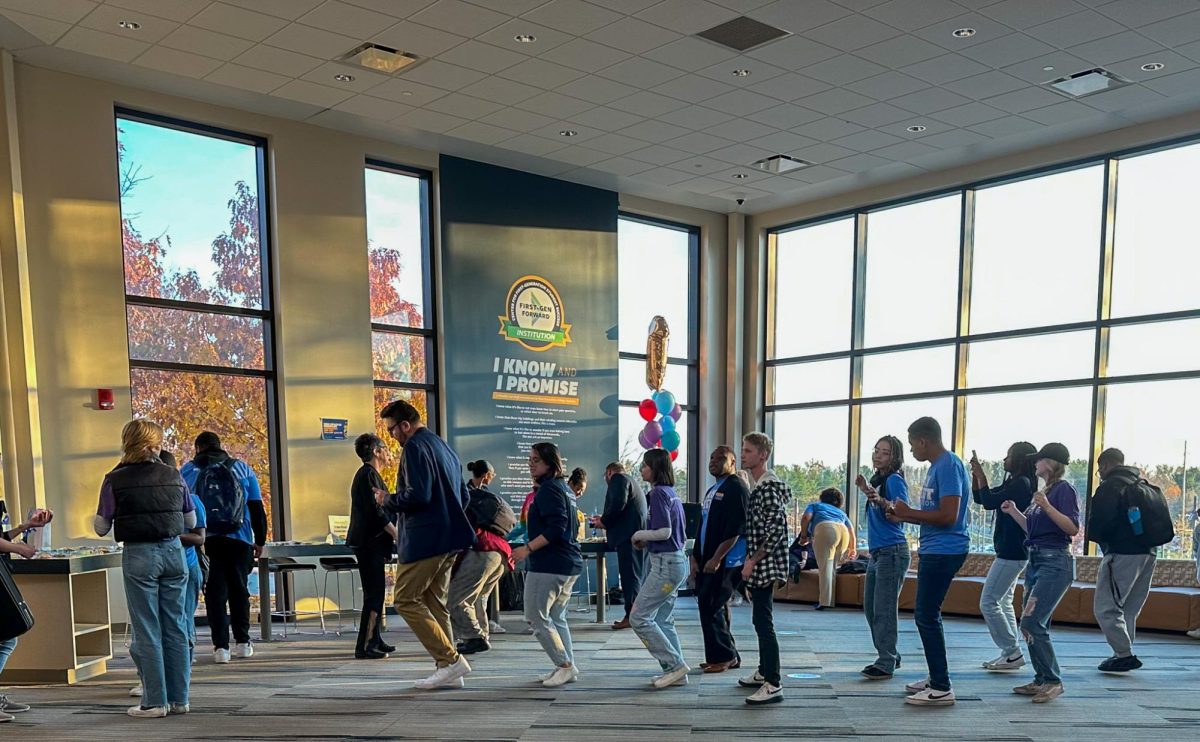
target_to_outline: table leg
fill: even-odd
[[[273,606],[271,602],[268,558],[264,556],[257,560],[260,606],[260,639],[264,642],[272,642],[272,624],[271,619],[273,611]]]
[[[606,556],[604,552],[599,552],[596,556],[596,588],[597,592],[596,599],[597,600],[596,619],[596,623],[605,623],[606,619],[607,585],[606,582]]]

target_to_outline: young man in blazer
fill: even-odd
[[[605,528],[608,548],[616,550],[625,610],[624,617],[612,625],[613,630],[630,629],[629,614],[640,589],[645,563],[645,551],[633,548],[631,538],[634,533],[645,528],[647,519],[647,505],[645,495],[629,476],[622,462],[612,462],[606,468],[605,475],[607,490],[603,514],[592,519],[592,526]]]

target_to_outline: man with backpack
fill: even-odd
[[[1114,447],[1102,452],[1097,461],[1097,471],[1102,481],[1092,499],[1086,531],[1087,538],[1099,545],[1104,554],[1097,576],[1093,613],[1115,655],[1100,664],[1098,669],[1104,672],[1126,672],[1140,668],[1143,664],[1133,652],[1137,618],[1146,602],[1151,585],[1156,559],[1156,547],[1174,540],[1174,531],[1168,506],[1160,490],[1146,481],[1137,468],[1124,465],[1124,454]]]
[[[475,529],[475,544],[464,553],[450,582],[447,600],[453,632],[458,641],[457,649],[460,654],[472,654],[489,650],[489,625],[486,608],[489,597],[507,569],[514,569],[511,548],[506,538],[516,525],[517,518],[511,507],[485,485],[471,489],[466,510],[467,519]]]
[[[181,474],[191,490],[203,503],[207,522],[207,537],[203,547],[211,565],[205,591],[205,602],[214,648],[213,655],[215,664],[227,664],[232,657],[249,658],[254,652],[250,639],[250,607],[248,579],[254,560],[261,555],[267,532],[266,514],[257,477],[247,464],[232,457],[222,449],[220,438],[215,432],[204,431],[195,439],[195,457],[181,468]],[[231,628],[236,643],[232,654],[228,643]],[[264,610],[268,609],[268,596],[261,596]]]

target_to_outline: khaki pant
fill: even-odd
[[[824,521],[813,527],[812,538],[815,557],[818,566],[819,586],[819,605],[824,606],[834,606],[836,579],[836,568],[852,545],[849,531],[843,523],[829,521]]]
[[[439,668],[457,662],[458,654],[454,645],[447,604],[447,599],[451,570],[457,555],[452,553],[432,557],[414,562],[398,565],[395,581],[394,606],[425,649],[435,660]]]

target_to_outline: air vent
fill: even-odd
[[[338,58],[342,61],[387,74],[391,74],[417,63],[421,58],[413,54],[381,45],[367,42],[357,47]]]
[[[739,52],[743,52],[789,35],[789,32],[758,21],[745,16],[741,16],[701,32],[695,35]]]
[[[774,174],[781,174],[790,172],[812,166],[813,163],[785,155],[776,155],[753,162],[751,166],[757,169]]]
[[[1079,98],[1120,87],[1130,82],[1102,68],[1094,68],[1042,83],[1059,93],[1072,98]]]

